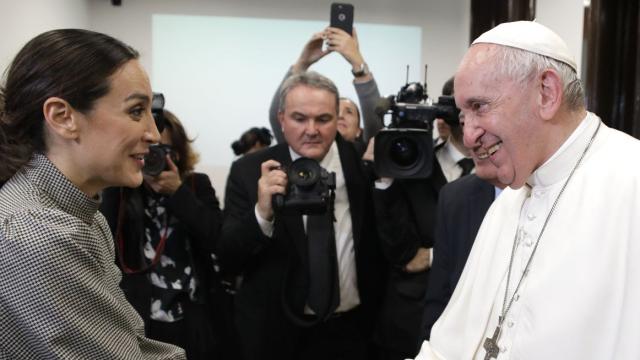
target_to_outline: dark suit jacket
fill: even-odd
[[[484,216],[495,198],[495,190],[494,186],[472,174],[461,178],[444,186],[441,190],[438,207],[438,221],[436,229],[436,239],[434,247],[434,258],[429,277],[429,283],[427,293],[427,302],[425,310],[425,326],[428,340],[431,328],[446,306],[460,277]]]
[[[386,190],[374,190],[374,201],[379,233],[384,254],[391,267],[382,311],[380,315],[375,338],[377,344],[388,351],[407,357],[413,357],[418,353],[423,337],[423,321],[424,301],[428,280],[428,270],[420,273],[407,273],[402,269],[413,258],[420,247],[431,248],[434,243],[434,233],[436,225],[436,213],[439,191],[446,183],[446,179],[434,154],[432,175],[426,179],[409,179],[397,180]]]
[[[275,159],[287,167],[291,162],[288,144],[279,145],[245,156],[232,164],[227,184],[224,213],[224,221],[220,246],[220,259],[225,267],[243,275],[243,282],[236,295],[236,321],[246,359],[290,359],[294,350],[299,327],[287,314],[302,315],[307,296],[308,286],[307,243],[301,216],[276,216],[273,238],[264,236],[255,217],[255,205],[257,201],[257,183],[260,176],[260,164],[269,159]],[[367,183],[360,160],[352,144],[347,143],[338,135],[336,139],[347,189],[352,219],[358,288],[361,302],[360,309],[368,321],[373,320],[384,282],[384,268],[376,234],[371,203],[371,184]],[[369,330],[373,325],[364,321],[361,328]]]

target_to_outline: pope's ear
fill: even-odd
[[[549,69],[544,71],[540,76],[539,95],[539,113],[542,118],[546,120],[553,119],[560,108],[564,97],[562,80],[557,72]]]
[[[78,135],[77,111],[65,100],[57,97],[50,97],[43,103],[43,112],[46,126],[48,127],[49,131],[65,139],[76,139]]]

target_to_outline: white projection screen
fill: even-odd
[[[253,125],[269,127],[268,114],[271,99],[289,66],[296,60],[304,45],[314,32],[320,31],[327,26],[327,22],[230,17],[171,15],[157,14],[152,17],[152,85],[154,91],[164,93],[166,100],[166,108],[171,110],[182,120],[189,135],[196,138],[195,147],[202,157],[196,169],[211,175],[217,191],[221,192],[228,168],[235,157],[229,145]],[[406,80],[406,69],[409,64],[409,81],[421,81],[421,29],[417,27],[358,23],[356,18],[355,27],[359,36],[360,49],[376,79],[382,96],[396,94]],[[332,79],[336,84],[341,94],[357,101],[349,65],[340,54],[331,53],[310,68]]]

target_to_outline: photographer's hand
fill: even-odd
[[[168,153],[166,156],[166,161],[169,169],[162,172],[156,176],[144,175],[144,179],[154,192],[167,195],[171,195],[183,184],[178,169]]]
[[[313,64],[329,53],[330,51],[321,49],[324,41],[324,32],[314,33],[311,38],[305,45],[302,52],[299,57],[295,64],[293,66],[291,71],[295,74],[300,73],[305,71]]]
[[[367,145],[366,151],[364,153],[362,157],[363,160],[367,161],[374,162],[374,157],[375,141],[375,137],[372,137],[369,141]]]
[[[328,27],[325,31],[328,46],[328,50],[340,53],[349,63],[352,67],[352,71],[359,71],[361,67],[365,62],[365,61],[359,49],[359,44],[356,30],[354,27],[352,36],[345,32],[344,30],[332,27]],[[354,79],[358,82],[365,82],[373,79],[372,75],[369,73],[364,76]]]
[[[415,273],[425,271],[429,267],[431,255],[430,251],[426,248],[420,247],[416,253],[414,257],[410,262],[406,264],[404,270],[409,273]]]
[[[265,220],[272,221],[273,219],[272,196],[277,193],[286,194],[287,177],[286,173],[280,169],[280,163],[274,160],[269,160],[261,163],[261,176],[258,181],[258,200],[256,207],[259,215]]]

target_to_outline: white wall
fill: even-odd
[[[156,14],[173,14],[248,17],[273,19],[314,20],[328,21],[331,1],[305,0],[124,0],[122,7],[113,7],[107,0],[89,0],[91,25],[93,29],[112,35],[130,44],[141,52],[143,65],[152,73],[151,52],[151,15]],[[366,23],[420,26],[423,30],[423,40],[422,57],[429,65],[429,82],[434,94],[439,94],[441,86],[454,71],[468,44],[469,22],[469,0],[405,0],[399,1],[377,0],[351,0],[355,7],[355,23],[361,22]],[[399,73],[399,83],[404,81],[404,68]]]
[[[59,28],[85,28],[89,27],[88,14],[88,5],[86,0],[0,0],[0,4],[2,31],[0,38],[0,72],[4,72],[15,55],[27,41],[44,31]]]
[[[583,35],[584,0],[536,0],[536,20],[554,31],[566,42],[569,49],[574,55],[578,69],[578,76],[581,72]]]
[[[149,70],[152,80],[154,76],[152,56],[152,14],[174,14],[208,16],[220,16],[269,19],[311,20],[328,22],[331,1],[303,0],[186,0],[179,1],[161,0],[123,0],[122,7],[113,7],[108,0],[89,0],[90,28],[114,36],[124,41],[140,51],[142,64]],[[384,24],[411,26],[419,26],[422,30],[422,61],[429,65],[428,76],[429,93],[433,98],[439,95],[443,83],[454,73],[458,63],[467,48],[469,29],[469,0],[405,0],[399,1],[377,0],[351,0],[355,8],[355,23]],[[208,165],[204,163],[197,169],[209,173],[218,192],[223,192],[228,166]],[[372,69],[373,73],[390,72],[397,74],[396,92],[405,81],[405,67],[397,69]],[[278,74],[283,74],[286,69],[296,58],[292,58],[289,63],[285,63],[272,70]],[[267,125],[267,112],[264,117],[256,120],[256,125]],[[215,131],[216,127],[224,126],[223,121],[211,124],[211,131]],[[420,81],[424,78],[423,69],[419,69],[420,76],[409,81]],[[273,89],[263,96],[271,98],[277,84],[273,84]],[[229,144],[236,138],[229,138],[224,143]],[[375,46],[385,47],[385,42]],[[183,122],[188,123],[189,119],[182,118]],[[278,41],[278,39],[267,39],[266,41]],[[166,99],[169,106],[171,99]]]

